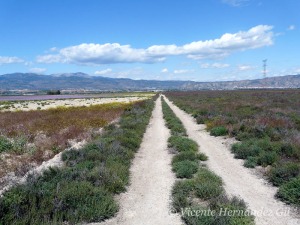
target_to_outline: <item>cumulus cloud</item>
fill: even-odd
[[[168,71],[168,69],[167,68],[163,68],[161,71],[161,73],[167,73]]]
[[[249,0],[222,0],[222,2],[231,6],[236,7],[245,5],[248,1],[249,3]]]
[[[182,74],[191,73],[195,71],[193,70],[191,70],[182,69],[178,70],[174,70],[174,74]]]
[[[29,72],[33,73],[37,73],[40,74],[46,72],[47,69],[43,68],[31,68],[30,67]]]
[[[201,66],[200,67],[204,69],[216,68],[218,69],[222,68],[226,68],[230,66],[229,64],[215,63],[210,64],[208,63],[204,63],[199,65]]]
[[[247,71],[252,70],[255,68],[253,66],[247,65],[239,65],[238,68],[239,71]]]
[[[0,56],[0,65],[5,64],[20,63],[24,62],[24,60],[20,58],[16,57],[12,57]]]
[[[38,56],[37,58],[37,62],[40,63],[65,63],[67,62],[66,59],[62,58],[64,57],[60,55],[54,55],[49,54],[49,55]]]
[[[51,52],[55,52],[59,50],[57,47],[52,47],[52,49],[51,47],[49,51]]]
[[[104,44],[86,43],[74,46],[67,47],[59,50],[57,54],[51,54],[39,56],[37,58],[37,62],[42,63],[67,63],[83,65],[95,65],[121,63],[155,63],[164,61],[169,56],[173,56],[184,55],[192,59],[202,59],[223,58],[235,52],[259,48],[272,45],[274,36],[272,31],[273,27],[266,25],[258,25],[246,31],[240,31],[236,33],[226,33],[217,39],[201,41],[197,41],[180,46],[174,45],[154,45],[144,49],[140,48],[140,49],[133,48],[129,45],[122,45],[118,43],[108,43]]]
[[[108,69],[97,71],[96,70],[94,74],[97,75],[104,75],[109,73],[112,72],[112,69],[108,68]]]
[[[295,25],[291,25],[286,29],[290,31],[297,29],[296,28],[296,26]]]
[[[117,63],[131,63],[135,62],[150,63],[158,62],[164,60],[164,57],[154,56],[147,54],[146,50],[142,49],[135,49],[128,45],[121,45],[118,43],[95,44],[93,43],[88,44],[84,43],[76,46],[73,46],[61,49],[58,54],[52,54],[42,56],[38,56],[37,61],[41,63],[53,63],[57,62],[68,63],[72,63],[86,65],[95,65]]]

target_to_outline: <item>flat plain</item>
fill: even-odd
[[[20,178],[25,175],[24,182],[13,185],[0,197],[0,224],[18,223],[23,224],[89,224],[185,224],[189,225],[206,224],[299,224],[299,213],[300,145],[300,127],[299,90],[247,90],[235,91],[165,92],[163,97],[149,99],[153,94],[142,96],[115,97],[113,102],[102,104],[95,104],[94,99],[82,99],[46,100],[57,102],[64,101],[63,107],[54,102],[49,109],[1,111],[1,137],[0,141],[2,178],[9,178],[12,173]],[[224,209],[250,211],[250,215],[236,216],[193,216],[194,211],[212,210],[219,213]],[[289,209],[289,214],[284,216],[279,215],[265,216],[257,215],[260,206],[275,213],[279,210]],[[43,172],[27,174],[34,168]],[[65,104],[67,101],[74,102],[73,105]],[[79,106],[77,101],[87,103]],[[38,167],[43,162],[42,170]],[[2,187],[6,182],[2,179]]]

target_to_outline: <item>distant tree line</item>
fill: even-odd
[[[61,91],[59,90],[51,90],[47,91],[47,94],[50,95],[60,95],[61,93]]]

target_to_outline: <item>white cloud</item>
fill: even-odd
[[[226,68],[230,66],[229,64],[215,63],[210,64],[208,63],[202,63],[204,64],[200,64],[200,67],[204,69],[215,68],[219,69],[222,68]]]
[[[247,71],[252,70],[255,68],[253,66],[247,65],[239,65],[238,68],[239,71]]]
[[[249,3],[249,0],[222,0],[222,2],[231,6],[236,7],[245,5],[248,1]]]
[[[168,71],[168,69],[167,68],[163,68],[161,71],[161,73],[167,73]]]
[[[96,70],[94,74],[99,75],[104,75],[109,73],[112,72],[112,69],[108,68],[108,69],[97,71]]]
[[[31,68],[30,67],[29,72],[34,73],[40,74],[45,72],[47,69],[43,68]]]
[[[259,25],[246,31],[240,31],[236,33],[227,33],[216,39],[192,42],[181,46],[173,45],[154,45],[144,49],[137,49],[133,48],[129,45],[122,45],[118,43],[95,44],[95,43],[77,45],[64,48],[58,51],[58,54],[51,54],[39,56],[37,58],[37,62],[42,63],[67,63],[83,65],[95,65],[119,63],[152,63],[161,62],[165,60],[167,56],[174,56],[183,55],[193,59],[223,58],[235,52],[259,48],[272,45],[274,36],[272,31],[273,27],[266,25]]]
[[[133,67],[135,68],[126,69],[128,70],[123,70],[115,72],[114,73],[109,75],[110,77],[123,78],[128,78],[137,79],[141,77],[148,76],[145,72],[143,68],[141,67]]]
[[[29,67],[34,65],[35,64],[31,61],[27,61],[23,63],[25,64],[24,65]]]
[[[178,70],[174,70],[174,74],[182,74],[191,73],[195,71],[193,70],[189,70],[182,69]]]
[[[84,65],[96,65],[116,63],[131,63],[135,62],[152,63],[162,61],[165,59],[162,57],[148,55],[145,49],[135,49],[128,45],[121,45],[118,43],[95,44],[93,43],[88,44],[84,43],[76,46],[73,46],[61,49],[58,54],[54,55],[50,55],[38,56],[37,61],[41,63],[54,63],[58,62],[67,63],[72,63]]]
[[[49,54],[49,55],[38,56],[37,58],[37,62],[40,63],[66,63],[67,61],[60,55],[54,55]]]
[[[57,47],[52,47],[52,49],[51,47],[49,51],[51,52],[55,52],[59,50]]]
[[[0,56],[0,65],[5,64],[20,63],[24,62],[24,60],[20,58],[16,57],[12,57]]]
[[[286,29],[290,31],[297,29],[296,28],[296,26],[295,25],[291,25]]]

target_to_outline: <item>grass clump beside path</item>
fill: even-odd
[[[292,179],[280,186],[279,190],[276,195],[279,198],[286,202],[295,204],[296,205],[300,205],[300,177],[296,178],[294,178]]]
[[[142,102],[139,102],[126,109],[122,116],[118,126],[112,125],[106,127],[103,135],[79,150],[71,150],[64,153],[62,158],[66,166],[61,169],[51,168],[45,172],[42,176],[38,177],[33,176],[29,177],[26,184],[17,186],[6,192],[0,199],[0,224],[74,224],[86,222],[97,222],[102,221],[115,215],[118,210],[118,206],[113,197],[117,193],[124,192],[129,181],[129,168],[135,152],[138,150],[151,115],[154,105],[152,100]]]
[[[168,127],[171,131],[172,136],[169,139],[169,147],[176,153],[172,160],[172,166],[177,178],[186,178],[177,181],[174,186],[172,192],[172,211],[175,212],[180,213],[184,222],[189,225],[209,225],[222,224],[230,225],[235,224],[254,225],[254,218],[247,210],[246,204],[241,200],[235,197],[231,198],[226,197],[222,184],[222,179],[203,166],[200,166],[199,161],[200,160],[204,161],[208,159],[206,155],[198,152],[199,147],[196,142],[184,136],[186,134],[186,130],[179,119],[163,99],[163,113]],[[235,210],[243,213],[242,214],[229,216],[224,213],[224,210]],[[181,135],[176,131],[181,130]],[[173,124],[177,124],[179,126],[173,126]],[[208,214],[209,212],[213,212],[213,214]]]
[[[208,158],[203,154],[198,154],[198,146],[196,142],[186,137],[186,130],[182,123],[167,104],[163,98],[162,100],[162,106],[164,118],[166,122],[167,126],[171,131],[171,136],[168,141],[168,146],[174,150],[177,154],[173,157],[172,162],[172,168],[175,173],[177,178],[192,178],[194,174],[198,171],[199,160],[202,159],[206,160]]]
[[[186,131],[180,120],[179,120],[171,109],[164,100],[163,98],[162,100],[162,106],[163,110],[164,118],[167,124],[167,127],[171,130],[171,134],[174,136],[187,136]]]

